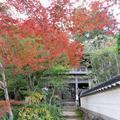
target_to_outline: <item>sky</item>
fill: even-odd
[[[40,0],[44,6],[48,7],[50,4],[50,0]]]
[[[0,2],[4,2],[6,0],[0,0]]]

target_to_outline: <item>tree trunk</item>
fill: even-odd
[[[115,57],[117,69],[117,75],[119,75],[120,73],[119,66],[118,57],[117,59],[117,54],[115,53],[114,55]]]
[[[49,105],[53,104],[52,103],[52,100],[54,96],[55,92],[55,89],[53,88],[52,94],[49,101]]]
[[[34,90],[34,83],[32,82],[34,82],[31,77],[31,74],[27,74],[27,80],[28,88],[29,92],[33,90]]]
[[[9,110],[8,109],[8,114],[9,120],[13,120],[13,115],[10,103],[9,99],[9,95],[8,92],[6,79],[5,74],[5,72],[2,64],[0,62],[1,72],[1,73],[4,85],[4,93],[5,99],[7,103],[7,106]]]

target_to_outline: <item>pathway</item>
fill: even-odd
[[[67,120],[80,120],[77,118],[76,111],[76,107],[74,102],[64,102],[63,105],[63,110],[62,108],[64,118]]]

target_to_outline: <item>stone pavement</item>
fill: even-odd
[[[64,102],[63,109],[62,108],[64,118],[67,120],[79,120],[76,114],[76,107],[74,102]]]

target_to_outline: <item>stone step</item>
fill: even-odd
[[[70,117],[77,117],[76,113],[74,112],[76,111],[63,111],[63,116]]]
[[[75,111],[63,111],[63,116],[65,119],[66,120],[78,120],[78,118]]]
[[[76,109],[75,102],[68,101],[70,102],[63,102],[63,106],[62,107],[63,111],[75,111]]]
[[[75,105],[71,105],[73,106],[69,105],[64,105],[61,107],[72,107],[70,108],[75,107],[77,106]]]
[[[66,120],[78,120],[76,113],[76,105],[74,101],[65,101],[62,103],[63,107],[62,105],[63,116],[65,119]]]
[[[69,118],[67,119],[66,117],[66,120],[79,120],[75,118]]]
[[[73,107],[69,106],[66,106],[62,107],[62,110],[65,111],[75,111],[76,110],[76,106],[71,106]]]
[[[65,102],[75,102],[75,100],[73,99],[65,99],[61,101]]]
[[[79,118],[76,116],[62,116],[67,119],[69,118],[74,119]]]
[[[65,120],[80,120],[77,118],[65,118]]]
[[[61,109],[64,111],[70,111],[71,112],[76,110],[74,109],[69,109],[71,110],[65,109]]]
[[[65,117],[64,116],[65,120],[78,120],[78,117]]]
[[[76,105],[75,102],[63,102],[62,105],[65,106],[75,106]]]

